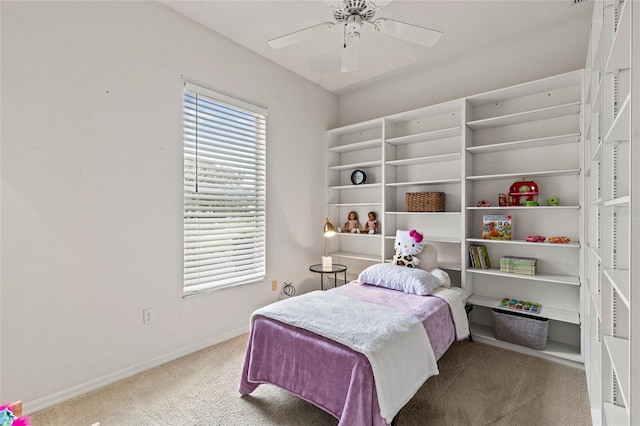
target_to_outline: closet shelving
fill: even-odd
[[[575,363],[582,362],[580,305],[582,286],[580,259],[582,235],[579,225],[582,215],[582,198],[580,194],[582,172],[581,151],[582,71],[577,71],[467,98],[467,126],[469,130],[465,149],[468,154],[466,181],[467,188],[466,207],[468,226],[465,240],[468,245],[482,244],[487,247],[493,265],[498,265],[501,256],[507,255],[538,258],[536,275],[521,275],[502,272],[498,269],[474,269],[467,260],[465,270],[467,287],[473,290],[468,302],[479,307],[474,312],[471,326],[472,334],[480,340],[516,349],[513,345],[496,341],[493,331],[491,313],[488,308],[501,309],[500,302],[505,297],[536,301],[542,304],[540,316],[550,319],[550,341],[541,353]],[[507,193],[512,182],[523,178],[534,180],[539,186],[538,206],[506,206],[476,207],[476,201],[483,199],[497,205],[498,193]],[[480,239],[483,214],[507,214],[513,217],[513,239],[505,241]],[[570,244],[532,243],[525,240],[526,235],[562,235],[571,237]],[[561,206],[545,206],[545,199],[552,195],[560,197]]]
[[[585,362],[594,424],[611,425],[632,425],[640,422],[640,416],[637,411],[640,406],[638,377],[631,360],[638,355],[638,344],[632,336],[639,325],[633,309],[638,303],[632,284],[638,277],[638,272],[633,267],[632,253],[638,236],[634,228],[638,223],[634,197],[638,193],[631,184],[638,181],[638,171],[632,167],[638,162],[638,155],[631,145],[637,145],[639,136],[637,113],[632,116],[631,111],[638,108],[638,88],[640,84],[639,54],[630,47],[640,45],[640,5],[632,0],[614,1],[595,1],[589,51],[586,67],[592,77],[587,92],[599,94],[591,97],[590,112],[589,136],[585,158],[589,165],[588,178],[585,183],[585,193],[592,207],[586,225],[587,247],[584,262],[590,276],[588,298],[585,302],[585,314],[591,326],[587,343]]]
[[[373,262],[391,262],[396,229],[417,229],[425,233],[424,241],[437,246],[440,266],[448,270],[454,283],[461,285],[471,295],[467,302],[476,306],[471,315],[471,334],[478,340],[541,356],[576,364],[583,362],[581,301],[584,279],[581,269],[581,254],[584,249],[581,223],[583,214],[582,180],[584,176],[582,152],[584,137],[581,126],[583,107],[583,70],[557,76],[331,130],[327,133],[328,173],[328,217],[336,225],[343,223],[349,210],[357,210],[362,222],[368,209],[379,209],[380,236],[344,235],[330,240],[331,255],[340,257],[354,275]],[[494,337],[491,313],[505,296],[541,302],[540,315],[551,320],[550,340],[543,352],[498,341]],[[504,273],[496,269],[472,269],[468,259],[468,245],[486,245],[493,265],[498,265],[501,255],[520,255],[539,259],[535,276]],[[507,193],[512,183],[522,178],[533,179],[540,186],[539,206],[498,206],[498,194]],[[514,239],[508,242],[481,239],[482,214],[503,214],[514,216]],[[405,192],[435,191],[447,194],[443,212],[408,212],[405,203]],[[365,193],[349,184],[347,176],[354,168],[366,166],[373,177],[370,184],[379,185]],[[569,244],[532,243],[525,240],[526,235],[567,236],[572,240]],[[560,197],[561,206],[546,206],[548,196]],[[477,207],[478,200],[490,200],[492,207]]]
[[[383,155],[382,120],[372,120],[327,131],[327,216],[336,227],[342,227],[350,211],[358,211],[360,215],[359,220],[363,227],[366,220],[366,212],[382,208],[382,191],[383,187],[382,166]],[[350,260],[356,262],[381,262],[382,240],[380,235],[340,233],[330,239],[331,255],[336,258],[334,263],[343,263]],[[365,183],[358,185],[351,184],[351,173],[357,169],[363,170],[367,176]],[[355,278],[351,273],[350,279]]]
[[[330,241],[331,255],[346,263],[354,276],[371,262],[390,261],[394,253],[393,245],[396,229],[417,229],[424,233],[424,241],[434,245],[439,251],[440,266],[454,272],[461,270],[460,254],[461,238],[461,208],[462,116],[462,101],[458,100],[389,116],[375,120],[330,130],[327,135],[328,171],[328,217],[334,225],[341,226],[350,210],[357,211],[362,226],[366,220],[367,213],[372,210],[376,212],[379,225],[378,233],[374,235],[356,234],[342,234]],[[404,202],[405,192],[437,191],[446,193],[445,212],[408,212]],[[356,186],[349,183],[347,175],[357,168],[364,169],[368,176],[366,184]],[[370,190],[367,201],[359,190],[368,186],[370,172],[374,177],[375,192]]]

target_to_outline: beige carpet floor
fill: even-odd
[[[337,425],[337,420],[314,406],[271,385],[261,385],[252,395],[240,397],[238,389],[247,335],[238,337],[41,411],[31,415],[33,426],[88,426],[100,421],[100,426],[267,425]],[[591,424],[591,420],[584,371],[525,355],[474,342],[456,342],[439,361],[440,375],[429,379],[400,413],[398,425],[510,425],[579,426]]]

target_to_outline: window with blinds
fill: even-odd
[[[266,147],[266,110],[187,83],[183,94],[184,150],[184,296],[259,281],[265,277]]]

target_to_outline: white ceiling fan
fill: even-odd
[[[337,24],[342,24],[344,29],[344,39],[342,53],[342,72],[356,71],[358,66],[358,49],[360,38],[360,30],[364,24],[369,24],[377,31],[383,34],[431,48],[443,34],[439,31],[386,18],[379,18],[372,22],[372,20],[377,11],[393,0],[342,0],[341,2],[331,1],[325,1],[334,8],[333,15],[336,22],[326,22],[269,40],[268,43],[272,48],[279,49],[334,29]]]

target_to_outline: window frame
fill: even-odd
[[[248,103],[185,81],[182,98],[183,116],[183,297],[212,292],[263,281],[266,276],[266,167],[267,109]]]

